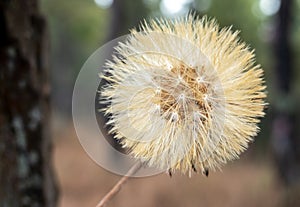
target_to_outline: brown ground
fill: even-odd
[[[180,175],[178,173],[171,178],[166,174],[144,178],[136,178],[129,181],[115,199],[109,203],[108,207],[196,207],[242,207],[269,207],[278,206],[281,199],[283,190],[276,182],[274,173],[271,165],[266,162],[259,163],[243,158],[232,163],[223,168],[223,172],[211,172],[208,178],[200,175],[195,175],[191,177]],[[79,143],[72,127],[68,127],[65,131],[55,134],[55,139],[54,162],[61,190],[59,205],[61,207],[94,207],[104,194],[117,182],[120,177],[106,171],[94,163],[86,154]]]

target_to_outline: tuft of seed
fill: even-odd
[[[259,131],[258,123],[264,115],[265,100],[266,96],[262,70],[260,66],[255,64],[255,55],[246,44],[240,41],[238,37],[238,32],[232,32],[230,28],[219,29],[215,20],[209,20],[205,17],[201,19],[193,15],[189,15],[185,18],[180,18],[174,21],[162,19],[143,23],[140,28],[141,32],[133,30],[126,42],[120,43],[112,60],[107,62],[105,73],[102,77],[110,82],[101,89],[101,102],[109,105],[104,109],[110,120],[108,124],[112,125],[111,132],[132,155],[148,165],[164,169],[172,176],[175,170],[179,170],[184,173],[201,173],[208,176],[210,170],[215,170],[230,160],[236,159],[247,148],[248,144]]]

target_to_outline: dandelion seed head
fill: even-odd
[[[188,17],[179,19],[175,21],[163,20],[152,20],[141,25],[142,32],[132,31],[130,36],[126,42],[120,43],[116,50],[118,54],[114,56],[113,61],[106,64],[107,75],[103,76],[110,82],[101,90],[101,101],[110,103],[105,112],[110,115],[110,122],[113,126],[111,131],[124,147],[128,148],[133,156],[149,165],[172,171],[179,170],[184,173],[194,171],[207,173],[209,170],[219,168],[228,161],[238,158],[239,154],[247,148],[248,144],[259,131],[258,125],[260,117],[264,116],[265,97],[263,75],[263,71],[260,66],[256,65],[254,53],[248,49],[247,45],[239,40],[236,32],[232,32],[230,28],[220,29],[214,20],[209,20],[205,17],[200,19],[190,14]]]

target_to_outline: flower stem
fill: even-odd
[[[128,171],[113,187],[102,199],[97,205],[96,207],[104,207],[121,189],[123,184],[125,184],[127,180],[139,170],[143,165],[141,162],[138,162],[134,164]]]

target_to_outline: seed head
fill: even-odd
[[[263,71],[259,65],[255,65],[254,52],[249,50],[248,46],[239,40],[237,32],[232,32],[230,28],[220,29],[214,20],[209,20],[205,17],[200,19],[192,15],[172,21],[161,19],[143,23],[140,28],[141,32],[133,29],[126,42],[119,44],[113,57],[113,62],[108,60],[104,77],[109,83],[103,87],[101,94],[101,102],[109,105],[104,109],[105,113],[110,115],[109,123],[113,126],[110,132],[128,149],[132,155],[148,165],[165,169],[171,172],[177,169],[184,173],[193,171],[208,174],[208,170],[218,168],[229,160],[238,158],[239,154],[247,148],[248,144],[259,131],[258,125],[260,117],[264,116],[265,96],[265,87],[263,79]]]

